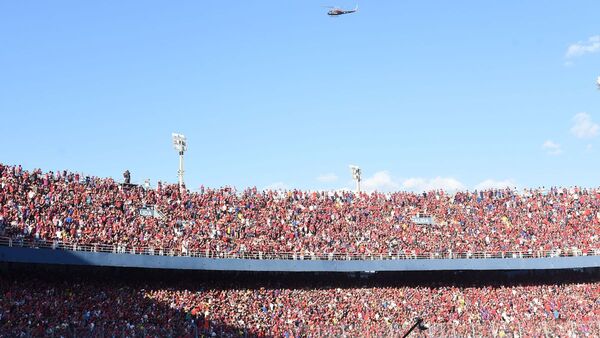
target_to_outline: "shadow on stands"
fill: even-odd
[[[0,261],[0,271],[7,273],[15,273],[32,270],[47,275],[53,274],[77,277],[92,277],[96,280],[135,282],[148,282],[168,284],[191,284],[186,287],[201,283],[228,290],[228,285],[237,288],[241,286],[249,288],[320,288],[341,287],[352,288],[371,287],[433,286],[437,287],[450,286],[464,287],[477,286],[477,287],[503,285],[540,285],[563,284],[600,281],[600,268],[535,270],[457,271],[406,271],[349,273],[345,272],[268,272],[185,270],[175,269],[155,269],[78,265],[14,263]]]
[[[180,308],[175,298],[170,303],[152,298],[162,290],[173,289],[170,282],[160,282],[157,275],[147,280],[142,273],[138,272],[131,275],[122,269],[101,269],[88,268],[82,269],[66,266],[28,265],[5,263],[0,267],[0,336],[23,337],[255,337],[271,337],[267,332],[261,332],[225,324],[221,318],[213,318],[208,314],[192,309]]]

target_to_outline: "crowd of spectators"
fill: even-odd
[[[440,328],[457,336],[477,335],[490,336],[501,336],[501,332],[528,336],[544,333],[542,329],[577,330],[584,333],[599,329],[596,325],[600,315],[600,284],[580,284],[576,285],[457,288],[459,287],[396,287],[374,288],[278,289],[208,289],[201,292],[166,290],[153,290],[148,293],[151,298],[168,302],[171,306],[202,315],[206,318],[219,318],[231,327],[240,326],[253,329],[260,334],[283,336],[363,336],[366,331],[373,336],[395,336],[407,330],[418,316],[427,317],[428,324],[441,335]],[[556,324],[567,324],[563,328]]]
[[[597,249],[600,232],[600,189],[556,188],[519,191],[509,189],[459,192],[450,194],[443,191],[379,193],[288,191],[260,191],[253,187],[240,192],[232,188],[207,189],[191,192],[174,185],[159,184],[156,188],[120,184],[112,179],[84,176],[66,171],[44,172],[40,170],[26,171],[21,166],[0,165],[0,235],[16,239],[59,241],[83,244],[102,244],[136,247],[169,248],[185,252],[213,252],[231,255],[252,252],[275,253],[295,253],[299,255],[350,254],[354,255],[489,252],[535,252],[551,250],[582,250]]]
[[[64,171],[57,172],[27,171],[18,166],[0,165],[0,235],[15,240],[49,241],[134,247],[173,248],[182,251],[214,252],[232,254],[248,252],[314,254],[393,254],[397,253],[568,250],[598,249],[600,229],[600,189],[557,188],[517,191],[510,189],[449,193],[441,191],[422,193],[399,192],[387,194],[377,193],[282,191],[262,191],[252,188],[239,192],[232,188],[207,189],[191,192],[174,185],[159,184],[155,189],[117,182],[109,178],[90,177]],[[20,337],[39,336],[175,336],[179,337],[212,336],[238,337],[399,336],[413,324],[416,317],[424,317],[429,327],[425,335],[471,337],[600,336],[600,282],[541,285],[451,286],[446,285],[404,286],[336,286],[308,285],[297,287],[274,285],[251,287],[233,282],[228,285],[204,282],[185,284],[100,282],[90,279],[77,282],[29,278],[11,278],[0,275],[0,335]]]
[[[469,287],[453,286],[319,287],[311,285],[302,288],[275,286],[248,288],[239,284],[222,285],[202,283],[165,285],[160,282],[131,283],[82,281],[77,282],[40,280],[36,278],[0,278],[0,331],[3,335],[16,337],[41,336],[67,337],[156,336],[190,337],[203,336],[236,337],[320,337],[325,336],[348,337],[378,337],[399,336],[412,326],[416,317],[423,317],[429,329],[420,334],[436,337],[598,337],[600,333],[600,283],[583,283],[552,285],[516,285]]]

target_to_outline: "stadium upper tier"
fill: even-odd
[[[597,249],[600,230],[600,189],[552,188],[547,191],[531,190],[520,193],[509,189],[450,194],[440,191],[417,194],[408,192],[359,194],[348,192],[258,191],[255,187],[238,193],[231,188],[203,189],[198,192],[182,191],[175,185],[160,185],[155,189],[120,184],[109,178],[82,177],[77,173],[26,171],[19,166],[0,165],[0,236],[33,240],[40,239],[85,245],[102,244],[122,248],[127,247],[172,249],[182,252],[210,252],[212,256],[225,255],[229,257],[250,252],[267,254],[284,253],[310,256],[345,255],[407,255],[426,256],[432,253],[441,253],[445,257],[458,253],[493,252],[546,252],[555,250],[584,252]]]

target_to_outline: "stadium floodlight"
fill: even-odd
[[[360,190],[361,174],[361,170],[358,166],[354,165],[350,165],[349,167],[351,171],[352,177],[356,182],[356,189],[357,193],[360,193],[361,189]]]
[[[172,139],[174,148],[179,154],[179,162],[178,179],[180,188],[184,187],[184,152],[187,151],[187,141],[185,136],[181,134],[176,133],[172,133]]]

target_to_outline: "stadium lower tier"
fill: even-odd
[[[40,273],[3,273],[0,278],[0,336],[108,337],[112,336],[235,337],[318,337],[325,336],[348,337],[367,337],[400,336],[409,330],[417,317],[422,317],[429,328],[425,331],[415,332],[415,336],[450,337],[537,337],[545,336],[600,337],[600,281],[586,281],[551,284],[515,284],[464,286],[435,284],[419,285],[370,284],[360,280],[351,284],[319,281],[273,282],[259,283],[236,280],[225,281],[185,280],[177,282],[148,278],[132,281],[124,274],[99,278],[93,275],[74,277]]]

